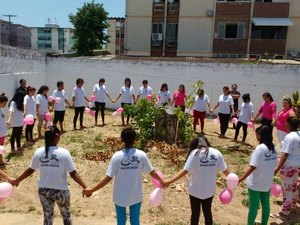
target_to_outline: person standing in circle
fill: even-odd
[[[187,99],[187,95],[185,90],[185,86],[184,84],[180,84],[178,90],[174,92],[173,97],[173,99],[171,105],[173,105],[174,103],[175,108],[181,108],[181,109],[184,113],[185,109],[185,103]]]
[[[248,189],[249,204],[248,221],[247,225],[251,225],[255,224],[255,221],[260,203],[261,203],[262,213],[262,218],[261,225],[267,225],[269,217],[270,211],[270,191],[272,184],[274,171],[277,161],[277,155],[272,139],[270,128],[264,125],[256,128],[256,137],[259,143],[256,147],[251,156],[250,163],[249,167],[244,174],[240,177],[239,182],[240,183],[247,178],[247,182],[246,182]]]
[[[238,91],[237,90],[238,87],[237,84],[232,84],[230,94],[232,96],[234,103],[234,107],[233,105],[234,111],[232,113],[236,112],[239,108],[239,104],[240,92]],[[233,124],[233,128],[235,128],[235,124]]]
[[[234,111],[233,107],[234,103],[232,96],[229,93],[229,88],[228,86],[224,86],[223,89],[223,93],[224,94],[220,95],[218,103],[217,103],[213,109],[211,109],[211,113],[213,113],[216,108],[219,107],[219,111],[218,114],[220,122],[220,133],[219,137],[222,138],[226,137],[225,136],[225,134],[228,128],[229,121],[231,116],[231,112],[235,112]]]
[[[11,182],[14,186],[18,186],[20,182],[33,174],[36,170],[40,170],[40,176],[38,193],[40,201],[43,207],[44,221],[44,225],[52,225],[54,218],[54,207],[56,202],[62,216],[64,225],[72,225],[70,203],[70,194],[67,179],[67,173],[69,173],[73,180],[77,183],[84,189],[87,187],[76,170],[71,156],[68,150],[57,146],[60,139],[60,132],[58,128],[54,126],[49,126],[45,132],[45,147],[38,148],[34,154],[30,166],[17,178],[12,180]]]
[[[259,115],[262,114],[261,124],[264,125],[268,126],[270,129],[272,137],[273,139],[273,126],[275,125],[276,115],[276,104],[273,99],[273,98],[269,92],[265,92],[263,95],[263,99],[264,101],[261,105],[258,112],[257,113],[253,120],[253,122],[255,122]]]
[[[99,109],[101,113],[102,122],[102,126],[105,126],[105,113],[104,113],[106,101],[105,100],[106,95],[110,100],[112,103],[113,101],[113,100],[109,95],[105,85],[105,80],[106,79],[103,78],[99,79],[99,83],[94,85],[93,92],[94,97],[95,95],[95,126],[97,126],[98,117]]]
[[[191,225],[198,225],[199,221],[201,206],[204,215],[205,221],[205,225],[212,225],[213,223],[212,213],[211,211],[213,198],[216,191],[216,186],[217,174],[219,170],[223,172],[226,177],[230,173],[222,155],[220,151],[211,147],[208,140],[205,136],[201,135],[197,137],[191,142],[189,150],[188,158],[185,164],[184,169],[175,176],[169,180],[165,180],[164,187],[167,187],[171,184],[182,178],[189,173],[190,174],[189,187],[189,194],[191,209]]]
[[[62,81],[58,81],[57,84],[57,88],[53,93],[53,102],[54,114],[53,125],[56,126],[59,121],[60,129],[61,133],[65,133],[63,124],[65,115],[66,107],[66,102],[71,108],[72,106],[72,105],[68,100],[67,96],[64,90],[64,82]]]
[[[72,106],[75,107],[75,112],[73,120],[73,130],[77,130],[76,125],[78,117],[79,115],[80,125],[80,129],[84,129],[86,128],[83,124],[83,117],[85,109],[85,99],[88,103],[89,101],[89,100],[85,95],[84,89],[83,87],[84,81],[82,78],[78,78],[76,81],[76,87],[74,87],[72,96],[73,100],[73,102]]]
[[[168,91],[168,87],[167,83],[163,83],[161,86],[161,88],[157,95],[157,105],[159,106],[163,106],[167,105],[171,103],[171,95],[169,89]]]
[[[35,139],[33,137],[33,130],[35,121],[36,109],[36,101],[34,95],[35,97],[36,88],[34,87],[29,86],[28,89],[28,96],[27,94],[24,98],[24,113],[23,113],[25,117],[30,115],[31,116],[35,119],[34,120],[33,124],[26,124],[25,132],[25,136],[26,140],[29,144],[33,144],[35,141]]]
[[[131,105],[135,102],[135,98],[134,89],[131,85],[131,79],[129,78],[125,78],[124,82],[124,86],[121,87],[120,92],[117,98],[113,102],[115,103],[120,97],[121,99],[121,106],[123,109],[125,105]],[[122,113],[122,126],[125,126],[124,115],[124,113]],[[127,115],[127,121],[126,125],[129,125],[130,115]]]
[[[193,115],[194,119],[193,126],[195,132],[196,130],[196,126],[200,119],[201,129],[201,133],[204,133],[204,121],[206,114],[206,104],[209,110],[210,108],[210,102],[208,96],[205,94],[203,89],[198,89],[197,94],[194,101],[193,110]]]
[[[6,107],[8,100],[7,95],[6,97],[5,93],[2,93],[0,96],[0,146],[4,146],[5,140],[6,135],[7,137],[7,127],[5,117],[4,111],[3,113],[2,109]],[[3,160],[3,156],[4,155],[0,154],[0,167],[4,167],[5,166],[5,162]]]
[[[128,206],[130,210],[130,225],[140,225],[140,211],[143,199],[142,192],[142,177],[143,173],[147,173],[152,177],[156,179],[163,185],[163,181],[153,168],[145,152],[133,147],[137,136],[135,131],[131,128],[124,128],[121,133],[121,139],[124,144],[124,149],[116,152],[112,157],[105,176],[91,188],[87,188],[83,191],[83,195],[87,196],[91,196],[93,192],[97,191],[105,186],[114,178],[113,197],[113,201],[115,205],[117,221],[117,225],[125,225],[127,220],[126,209]]]
[[[147,98],[148,95],[151,95],[152,97],[153,89],[149,86],[148,85],[148,80],[143,80],[143,82],[141,83],[144,85],[140,87],[138,91],[137,97],[135,102],[136,102],[140,99],[138,98]]]
[[[288,133],[288,128],[287,130],[286,122],[289,117],[294,117],[296,116],[294,111],[292,107],[292,102],[290,98],[286,97],[283,100],[283,106],[282,110],[279,111],[277,118],[275,122],[277,130],[277,135],[279,143],[281,144],[284,139],[284,138]]]
[[[36,110],[38,121],[38,137],[39,139],[42,138],[42,128],[44,121],[46,125],[46,121],[47,122],[45,117],[46,113],[50,111],[49,108],[48,99],[47,94],[49,90],[49,87],[44,85],[42,85],[38,91],[36,97]]]

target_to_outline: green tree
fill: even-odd
[[[103,4],[97,3],[93,1],[89,3],[84,3],[83,7],[78,9],[76,15],[70,14],[69,17],[70,22],[74,25],[74,43],[73,48],[77,53],[78,55],[83,56],[93,55],[93,50],[102,48],[103,44],[109,42],[108,35],[104,32],[109,26],[107,20],[108,18],[108,14],[103,7]]]

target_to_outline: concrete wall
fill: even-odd
[[[281,104],[282,96],[288,95],[297,90],[299,91],[300,77],[300,66],[295,65],[255,64],[238,64],[208,63],[182,62],[169,62],[129,60],[111,60],[107,61],[95,59],[79,58],[68,59],[58,58],[49,58],[45,61],[44,56],[32,51],[25,52],[14,48],[4,49],[0,48],[0,92],[5,92],[8,96],[10,100],[13,95],[14,91],[18,84],[19,79],[23,78],[27,80],[28,85],[32,85],[38,88],[45,83],[50,87],[50,95],[56,87],[56,83],[59,79],[65,82],[65,90],[70,99],[77,77],[82,77],[85,81],[84,87],[87,97],[91,95],[94,84],[103,76],[106,80],[106,85],[112,98],[117,98],[120,88],[123,84],[125,77],[130,77],[136,92],[141,85],[143,79],[149,79],[149,85],[154,89],[156,94],[162,83],[166,82],[169,86],[169,90],[173,93],[181,83],[186,85],[187,92],[191,91],[190,84],[198,80],[202,80],[205,84],[204,88],[211,100],[213,106],[216,102],[219,95],[222,94],[222,87],[234,83],[238,84],[238,90],[242,93],[250,93],[256,111],[262,100],[262,95],[265,91],[269,91],[281,109]],[[119,107],[120,102],[113,104],[108,102],[107,106],[113,108]]]
[[[109,25],[110,25],[108,29],[108,33],[107,33],[110,37],[109,39],[110,41],[107,46],[107,47],[111,54],[115,54],[116,46],[116,20],[114,19],[109,19],[108,21]]]

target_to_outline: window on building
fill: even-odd
[[[287,27],[279,26],[252,26],[251,39],[286,39],[287,37]]]
[[[218,38],[225,39],[244,39],[245,35],[245,24],[243,23],[219,23],[218,30]]]
[[[252,0],[216,0],[219,2],[249,2]]]
[[[176,44],[177,37],[178,31],[178,24],[172,23],[170,23],[166,25],[166,46],[169,47],[174,47]]]
[[[159,23],[153,23],[152,26],[152,33],[162,33],[163,31],[163,24]]]
[[[152,42],[151,41],[152,45],[152,46],[157,47],[162,45],[163,35],[163,25],[160,23],[153,23],[152,26],[152,34],[151,38]]]

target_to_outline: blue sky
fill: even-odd
[[[25,25],[31,27],[40,27],[45,25],[50,17],[51,22],[55,22],[62,27],[72,27],[72,25],[69,21],[68,16],[71,13],[75,14],[78,8],[82,7],[85,2],[91,2],[91,0],[0,0],[0,19],[8,21],[8,17],[4,17],[3,14],[17,15],[17,17],[12,18],[12,22]],[[105,9],[109,13],[109,17],[124,17],[125,13],[125,0],[95,0],[96,3],[102,3]]]

